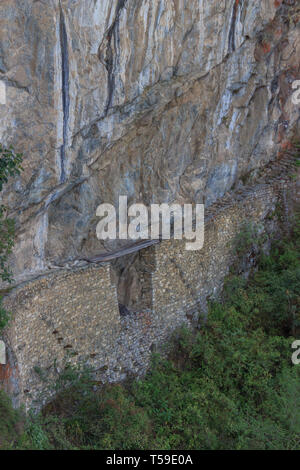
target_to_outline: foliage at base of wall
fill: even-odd
[[[6,399],[0,394],[0,409],[7,408],[7,414],[1,416],[0,447],[35,449],[166,449],[300,449],[300,367],[291,363],[293,335],[300,336],[300,260],[300,232],[298,223],[289,240],[281,240],[273,244],[270,255],[260,254],[258,265],[249,277],[231,273],[225,285],[222,300],[211,304],[207,324],[199,330],[194,331],[182,329],[174,334],[168,359],[155,354],[151,369],[145,379],[97,389],[88,371],[80,372],[68,367],[60,379],[58,396],[37,416],[31,415],[24,422],[24,431],[15,432],[20,415],[9,407]]]
[[[19,436],[23,434],[24,432],[25,417],[21,410],[14,410],[11,405],[10,399],[8,397],[4,392],[0,390],[0,449],[6,449],[13,448],[19,440]]]

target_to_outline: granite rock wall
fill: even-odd
[[[24,173],[7,186],[3,197],[17,223],[17,242],[11,261],[16,281],[21,282],[31,275],[46,273],[56,266],[64,266],[70,261],[116,248],[117,243],[100,243],[95,234],[97,206],[103,202],[117,204],[119,195],[127,195],[130,202],[185,202],[204,203],[207,207],[235,186],[252,170],[256,171],[278,155],[288,144],[299,116],[299,108],[292,103],[293,81],[300,79],[299,0],[2,0],[0,7],[0,81],[6,85],[6,105],[1,104],[0,141],[24,153]]]

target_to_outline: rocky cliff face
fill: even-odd
[[[246,176],[273,159],[288,146],[299,116],[299,109],[291,100],[293,80],[300,79],[300,26],[299,0],[2,0],[0,8],[0,79],[6,83],[7,103],[1,106],[0,141],[7,145],[11,144],[25,155],[23,174],[7,188],[4,197],[17,221],[17,242],[13,260],[15,279],[20,280],[25,276],[107,249],[95,237],[96,208],[102,201],[117,205],[119,195],[127,195],[130,202],[204,202],[207,206],[244,181]]]

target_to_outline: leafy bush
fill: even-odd
[[[21,412],[13,409],[10,401],[3,391],[0,390],[0,449],[8,449],[13,448],[21,437],[23,432],[24,422],[24,418]]]
[[[23,157],[21,153],[15,153],[12,147],[8,148],[3,147],[0,143],[0,192],[3,188],[3,184],[8,182],[9,177],[19,175],[22,170],[22,163]]]
[[[14,221],[7,216],[7,209],[4,205],[0,205],[0,280],[11,282],[12,280],[12,274],[8,264],[8,259],[14,245],[15,226]],[[2,191],[4,183],[7,183],[9,177],[19,175],[22,169],[21,163],[22,161],[22,155],[14,152],[12,148],[6,149],[0,143],[0,192]],[[0,331],[8,323],[9,315],[1,306],[1,296],[0,299]]]

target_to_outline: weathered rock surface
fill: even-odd
[[[1,106],[0,141],[7,145],[11,144],[25,155],[23,175],[6,188],[4,197],[17,221],[17,243],[12,261],[16,280],[77,258],[101,252],[105,249],[95,237],[96,207],[103,201],[117,205],[119,195],[127,195],[130,202],[204,202],[209,205],[239,183],[249,173],[275,158],[288,144],[299,118],[299,109],[291,100],[293,80],[300,79],[300,39],[299,0],[98,0],[2,0],[0,8],[0,79],[6,83],[7,103]]]

